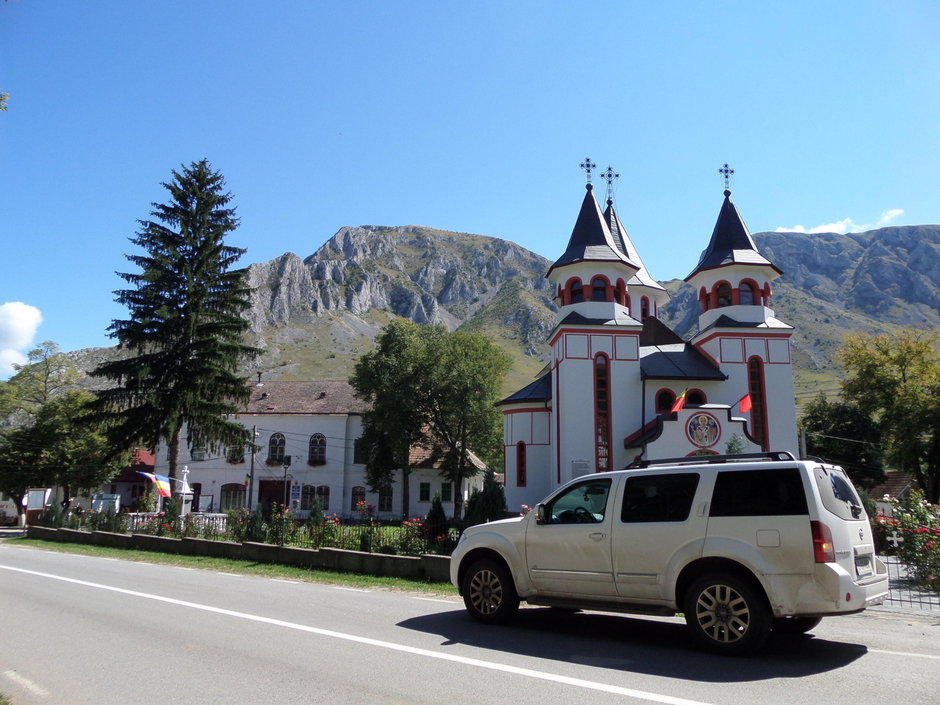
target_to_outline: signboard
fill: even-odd
[[[45,488],[32,488],[27,490],[27,510],[44,510],[50,490]]]
[[[91,505],[92,511],[117,514],[120,510],[120,504],[121,494],[94,494],[92,498],[92,503]]]

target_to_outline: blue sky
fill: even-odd
[[[242,223],[229,243],[248,249],[242,264],[266,261],[289,251],[305,258],[344,225],[419,225],[507,238],[553,260],[565,249],[583,194],[585,156],[622,174],[614,190],[616,208],[653,277],[662,280],[686,276],[707,243],[723,197],[718,168],[727,161],[735,170],[732,196],[752,232],[781,229],[854,231],[884,225],[936,223],[940,176],[940,53],[936,48],[940,6],[933,1],[875,2],[556,2],[240,1],[12,0],[0,3],[0,90],[10,94],[8,111],[0,114],[0,252],[0,370],[43,339],[68,350],[109,344],[106,327],[127,311],[112,301],[134,248],[129,241],[155,201],[165,201],[170,170],[205,157],[225,175]]]

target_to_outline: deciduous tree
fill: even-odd
[[[889,459],[901,469],[914,473],[930,502],[940,502],[940,353],[938,349],[940,334],[914,330],[906,330],[899,333],[874,335],[854,334],[847,337],[841,354],[846,375],[843,385],[843,394],[876,423]]]
[[[422,386],[422,405],[427,414],[427,423],[433,437],[443,443],[447,452],[442,474],[454,484],[454,519],[461,516],[464,480],[480,472],[480,468],[471,461],[470,452],[492,462],[499,457],[502,446],[502,416],[495,406],[503,377],[511,364],[508,355],[481,334],[456,332],[431,339],[430,358],[425,382]]]
[[[412,447],[419,445],[441,447],[444,457],[442,473],[455,487],[454,517],[459,518],[462,506],[462,487],[466,478],[480,471],[470,459],[471,451],[487,460],[500,457],[502,419],[494,404],[498,398],[502,378],[509,366],[509,357],[479,333],[450,333],[442,326],[420,325],[398,319],[389,324],[377,339],[376,349],[361,358],[350,381],[359,396],[372,401],[372,410],[364,414],[361,444],[366,456],[369,481],[374,490],[390,484],[396,469],[402,471],[403,487],[407,485],[409,455]],[[407,498],[404,508],[407,515]]]
[[[92,373],[117,383],[112,388],[99,392],[94,407],[100,416],[111,420],[110,437],[117,448],[154,447],[164,438],[169,448],[169,476],[175,479],[184,426],[187,445],[215,450],[250,442],[244,427],[226,418],[248,400],[249,387],[237,373],[241,360],[258,352],[242,342],[249,325],[242,314],[250,305],[245,269],[232,269],[245,250],[226,245],[224,238],[238,226],[231,193],[225,191],[223,176],[204,160],[172,172],[173,178],[162,186],[171,194],[168,204],[153,203],[152,220],[141,220],[139,232],[130,240],[145,252],[126,256],[141,271],[118,274],[132,287],[115,291],[117,301],[129,307],[129,318],[114,321],[108,330],[130,356],[104,363]]]
[[[363,414],[363,431],[359,442],[366,464],[366,480],[373,492],[392,485],[400,472],[402,487],[402,517],[410,517],[409,477],[411,448],[424,438],[424,421],[418,390],[423,374],[423,333],[439,334],[432,328],[423,328],[402,319],[396,319],[388,324],[376,339],[376,348],[361,357],[357,363],[350,381],[358,397],[371,401],[371,408]]]
[[[819,457],[845,468],[856,483],[864,487],[870,487],[884,479],[882,453],[879,442],[881,435],[876,424],[854,404],[841,401],[829,401],[821,392],[818,397],[811,401],[805,408],[800,424],[806,435],[806,447],[809,455]]]

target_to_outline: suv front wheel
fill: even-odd
[[[466,609],[474,619],[486,623],[505,623],[518,611],[519,601],[511,575],[501,563],[490,559],[476,561],[467,571],[463,579],[462,593]]]
[[[727,655],[740,655],[756,651],[769,636],[771,625],[771,614],[761,594],[748,582],[730,574],[710,574],[696,580],[686,594],[684,603],[685,621],[699,645],[712,652]]]

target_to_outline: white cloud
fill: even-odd
[[[852,232],[861,232],[887,226],[892,221],[904,214],[904,209],[890,209],[883,212],[877,221],[873,224],[857,224],[850,217],[839,221],[807,228],[802,225],[796,225],[792,227],[777,227],[775,232],[824,233],[833,233],[844,234]]]
[[[33,306],[19,302],[7,302],[0,305],[0,376],[9,376],[13,371],[13,364],[23,364],[27,359],[23,351],[32,345],[36,333],[43,319],[40,310]]]

